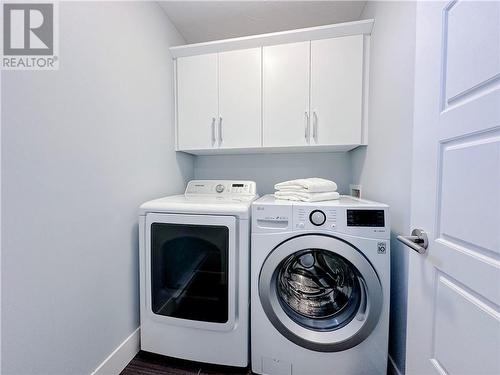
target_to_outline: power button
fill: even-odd
[[[216,185],[215,189],[217,193],[222,193],[224,190],[224,185],[220,184]]]

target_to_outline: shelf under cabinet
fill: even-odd
[[[263,154],[267,153],[271,154],[276,153],[299,153],[322,152],[346,152],[354,149],[360,146],[365,146],[358,144],[351,145],[319,145],[299,146],[291,147],[287,146],[281,147],[265,147],[243,148],[218,148],[208,149],[186,150],[175,150],[179,152],[183,152],[195,155],[213,155],[236,154]]]

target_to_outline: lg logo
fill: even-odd
[[[29,4],[10,3],[3,4],[4,30],[3,44],[4,50],[4,56],[49,55],[54,55],[54,17],[53,4],[43,4],[39,3]]]

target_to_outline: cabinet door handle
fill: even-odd
[[[219,146],[222,143],[223,139],[222,122],[222,117],[219,117]]]
[[[313,138],[317,143],[318,141],[318,117],[316,111],[313,111]]]
[[[216,142],[216,135],[215,122],[216,120],[214,116],[212,119],[211,127],[212,133],[212,147]]]
[[[305,131],[304,135],[307,142],[308,144],[309,142],[310,124],[310,120],[308,111],[305,111]]]

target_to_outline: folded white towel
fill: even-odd
[[[314,202],[324,201],[331,200],[335,200],[340,198],[339,192],[325,192],[311,193],[303,192],[281,191],[276,191],[273,196],[278,199],[295,201]]]
[[[332,181],[320,178],[309,178],[305,179],[299,179],[282,182],[275,185],[275,189],[281,191],[311,192],[309,193],[317,192],[332,192],[337,190],[337,184]]]

